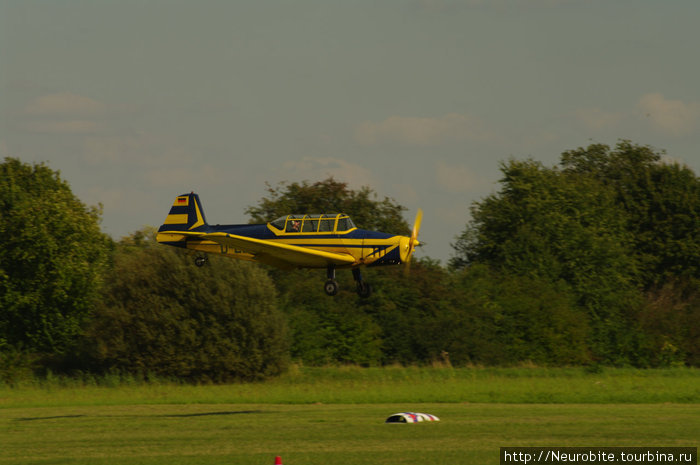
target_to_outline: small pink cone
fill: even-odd
[[[282,461],[280,456],[276,456],[275,459],[275,465],[282,465]]]

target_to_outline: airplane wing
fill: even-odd
[[[324,268],[330,265],[349,265],[355,263],[355,258],[348,254],[335,253],[281,243],[220,232],[199,235],[202,239],[209,240],[254,255],[257,261],[283,267],[313,267]]]

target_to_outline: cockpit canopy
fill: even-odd
[[[271,222],[270,225],[279,230],[289,233],[330,233],[334,232],[339,233],[345,232],[355,228],[353,221],[345,214],[340,213],[336,214],[319,214],[297,215],[289,215],[281,217]]]

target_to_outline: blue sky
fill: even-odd
[[[700,28],[700,2],[688,0],[662,2],[646,0],[586,0],[228,1],[0,0],[0,157],[13,156],[28,162],[44,161],[63,175],[84,203],[104,205],[103,229],[117,239],[146,225],[160,225],[175,195],[194,190],[200,194],[210,223],[247,222],[244,210],[265,195],[266,183],[321,180],[331,175],[355,188],[365,185],[405,206],[409,223],[420,206],[425,211],[421,239],[427,244],[416,254],[446,261],[452,252],[450,244],[469,222],[469,205],[498,189],[499,163],[510,158],[533,158],[552,166],[563,151],[598,142],[614,145],[619,138],[665,150],[669,159],[684,163],[700,174]]]

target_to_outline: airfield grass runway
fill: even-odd
[[[284,465],[425,464],[498,464],[500,446],[697,446],[700,436],[700,374],[698,370],[616,371],[593,375],[580,371],[529,369],[468,371],[417,369],[405,380],[406,370],[386,371],[328,369],[321,374],[304,372],[272,382],[217,386],[145,385],[79,386],[56,382],[51,385],[0,387],[0,464],[274,464],[275,455],[281,456]],[[390,414],[407,410],[431,413],[441,417],[440,423],[384,424]],[[551,403],[525,402],[518,393],[536,399],[550,397]],[[395,397],[402,402],[388,402],[392,384]],[[601,389],[613,396],[606,401]],[[462,400],[452,398],[461,389]],[[570,386],[569,398],[565,397],[566,386]],[[485,402],[479,392],[492,399]],[[432,398],[426,389],[432,384]],[[413,391],[414,402],[407,401]]]

